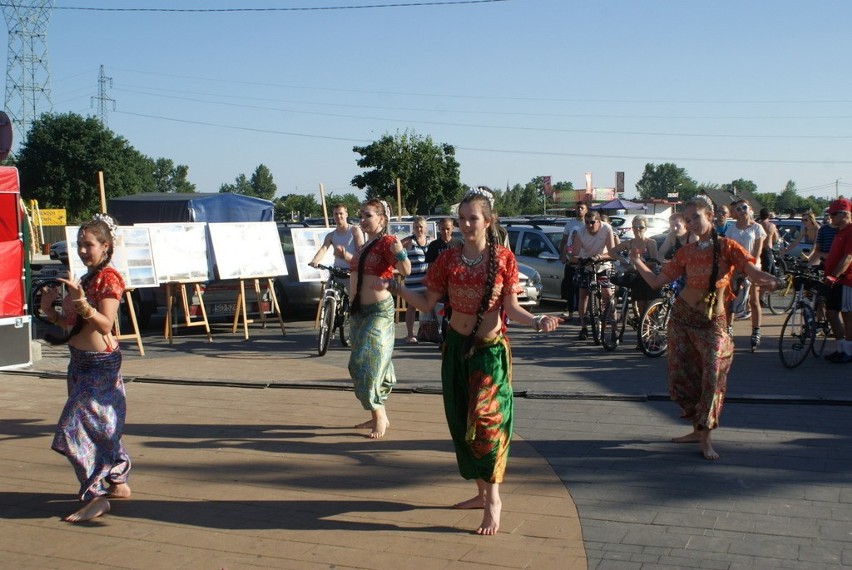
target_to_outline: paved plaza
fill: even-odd
[[[763,345],[754,355],[748,352],[748,324],[737,323],[737,349],[721,428],[713,435],[720,461],[704,461],[694,445],[668,443],[668,438],[688,432],[666,394],[665,358],[649,359],[633,349],[633,336],[614,352],[575,340],[575,323],[547,336],[512,328],[516,404],[515,441],[503,490],[504,513],[497,537],[472,536],[482,512],[450,510],[447,506],[472,494],[474,486],[458,477],[441,406],[438,351],[434,345],[397,345],[394,360],[400,384],[387,405],[392,427],[383,441],[372,441],[350,426],[367,418],[350,389],[346,349],[335,340],[325,357],[316,357],[313,321],[288,319],[286,336],[277,327],[252,325],[248,342],[225,326],[215,326],[212,344],[196,329],[179,331],[172,344],[156,333],[144,335],[144,358],[131,341],[123,341],[129,410],[125,440],[134,461],[131,500],[114,502],[112,513],[81,526],[62,523],[60,517],[75,509],[76,480],[66,460],[48,448],[65,395],[66,348],[44,346],[42,358],[30,369],[0,373],[0,438],[0,556],[8,568],[143,567],[184,568],[673,568],[852,568],[852,458],[849,431],[852,418],[852,368],[811,358],[795,371],[782,368],[776,352],[780,317],[767,317]]]

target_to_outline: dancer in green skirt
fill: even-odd
[[[505,326],[504,312],[514,323],[531,325],[536,331],[548,332],[556,329],[561,319],[547,315],[534,316],[518,305],[517,295],[520,291],[516,261],[511,251],[501,245],[496,233],[496,217],[493,212],[493,195],[488,188],[472,188],[459,205],[459,225],[464,244],[447,248],[427,270],[425,294],[410,291],[402,284],[387,279],[376,282],[376,287],[390,290],[403,296],[407,302],[422,312],[430,311],[438,301],[448,295],[452,314],[443,354],[442,381],[445,412],[455,449],[459,470],[463,478],[476,480],[478,490],[476,496],[453,506],[461,509],[484,508],[483,520],[475,532],[481,535],[493,535],[498,531],[501,511],[499,485],[504,477],[512,434],[513,406],[511,379],[511,353]]]

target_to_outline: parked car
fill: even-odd
[[[564,274],[564,266],[559,259],[559,247],[561,243],[563,227],[558,225],[533,225],[509,223],[504,225],[508,233],[510,248],[514,253],[519,264],[527,265],[539,273],[542,284],[541,297],[548,299],[561,299],[561,284]]]
[[[540,274],[533,268],[522,263],[518,263],[519,282],[524,292],[518,295],[518,301],[521,306],[528,307],[538,306],[540,301],[542,288],[542,283]]]
[[[775,224],[784,247],[795,241],[801,232],[803,224],[802,219],[772,219],[771,221]],[[793,249],[789,251],[787,255],[794,257],[798,257],[804,254],[810,254],[813,248],[813,244],[808,244],[799,242]]]
[[[614,215],[610,216],[610,223],[620,240],[632,239],[634,237],[632,227],[633,219],[637,216],[634,214],[628,214],[624,215]],[[646,216],[647,230],[646,228],[645,237],[651,238],[659,234],[669,230],[669,222],[667,218],[655,216]]]
[[[60,261],[63,265],[68,265],[68,259],[67,242],[64,240],[52,243],[49,249],[49,255],[50,259]]]

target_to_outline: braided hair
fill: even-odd
[[[364,245],[360,253],[358,264],[355,293],[351,298],[350,305],[350,314],[359,314],[361,307],[360,295],[362,283],[362,276],[365,262],[370,252],[384,235],[386,235],[389,218],[387,204],[383,201],[375,198],[369,200],[362,205],[362,209],[366,207],[374,207],[385,220],[384,225],[375,239]]]
[[[78,232],[78,240],[87,232],[91,233],[98,242],[108,245],[106,252],[98,265],[90,269],[80,280],[80,287],[84,293],[91,282],[111,263],[114,252],[114,237],[113,230],[115,223],[111,218],[107,221],[106,216],[96,216],[95,218],[82,224]],[[77,318],[75,324],[66,335],[60,336],[49,333],[45,334],[45,340],[51,344],[55,345],[67,343],[69,339],[80,333],[86,321],[81,318]]]
[[[481,186],[476,192],[468,192],[461,202],[460,206],[467,203],[481,202],[483,214],[486,219],[492,221],[486,232],[486,241],[489,253],[488,270],[483,295],[476,313],[476,320],[471,332],[465,340],[462,351],[466,359],[470,358],[475,350],[475,340],[485,314],[489,307],[498,269],[497,246],[499,240],[496,222],[492,205],[493,198],[483,193],[490,190]]]

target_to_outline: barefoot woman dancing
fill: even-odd
[[[55,323],[63,327],[71,327],[66,338],[47,337],[52,343],[68,342],[70,357],[67,379],[68,398],[61,415],[51,448],[66,456],[72,464],[81,485],[80,500],[86,502],[85,506],[63,519],[70,522],[88,521],[110,511],[109,498],[128,498],[131,492],[127,482],[131,464],[121,440],[125,421],[126,408],[125,391],[120,371],[122,358],[118,343],[112,332],[125,283],[116,270],[108,266],[113,254],[115,223],[108,215],[96,215],[95,219],[82,225],[77,237],[77,253],[88,271],[79,282],[61,279],[69,289],[63,303],[62,317],[52,306],[57,290],[44,291],[41,303],[42,309]]]
[[[650,287],[655,289],[682,276],[687,282],[674,305],[668,327],[668,372],[670,397],[681,407],[681,416],[693,423],[691,434],[671,440],[675,442],[698,443],[704,459],[713,460],[719,457],[711,443],[711,431],[718,426],[726,389],[726,379],[733,357],[733,341],[726,331],[725,300],[731,297],[730,280],[734,271],[743,272],[762,288],[774,289],[777,284],[775,277],[758,269],[752,256],[733,240],[718,236],[713,227],[713,208],[709,201],[699,196],[687,202],[683,212],[686,223],[699,240],[680,248],[657,276],[642,261],[640,251],[631,251],[631,260]]]
[[[394,345],[395,331],[394,324],[395,308],[393,297],[383,288],[375,288],[375,282],[393,278],[394,266],[403,277],[410,273],[411,265],[403,246],[397,237],[385,234],[390,214],[386,203],[377,199],[371,199],[362,206],[360,212],[360,225],[365,234],[366,243],[355,253],[350,262],[350,290],[353,294],[350,309],[350,326],[351,352],[348,368],[354,383],[355,394],[365,410],[371,411],[371,419],[355,427],[359,429],[370,429],[370,439],[382,438],[390,424],[385,409],[385,403],[396,381],[395,372],[391,359]]]
[[[513,397],[511,383],[511,353],[501,313],[504,309],[513,322],[531,325],[538,331],[553,331],[561,319],[545,315],[534,316],[518,305],[517,294],[520,290],[516,263],[512,252],[498,243],[492,193],[485,188],[474,188],[465,195],[459,206],[459,226],[463,236],[463,245],[447,248],[429,267],[425,281],[426,294],[412,292],[394,281],[383,281],[379,286],[394,289],[422,313],[428,311],[447,294],[453,310],[445,342],[441,374],[444,407],[462,478],[475,480],[478,490],[476,497],[457,504],[455,508],[485,508],[481,523],[475,532],[481,535],[492,535],[498,531],[501,511],[499,488],[505,473],[513,425]]]

